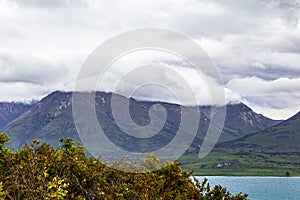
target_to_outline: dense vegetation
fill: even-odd
[[[201,184],[197,179],[191,180],[192,173],[182,170],[179,163],[169,162],[163,168],[153,171],[151,170],[157,167],[159,161],[154,155],[146,155],[144,161],[139,164],[130,162],[122,161],[115,163],[114,168],[124,169],[128,169],[144,171],[144,173],[128,173],[108,167],[104,162],[97,159],[86,156],[85,151],[83,147],[74,143],[72,139],[60,139],[61,147],[56,149],[45,143],[41,144],[36,140],[25,146],[20,150],[14,152],[4,146],[9,139],[7,135],[0,133],[0,199],[205,199],[209,200],[224,199],[241,200],[246,199],[247,195],[239,194],[235,196],[231,195],[226,189],[219,186],[210,187],[205,179]]]

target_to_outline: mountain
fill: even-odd
[[[240,138],[245,136],[265,129],[273,126],[279,123],[280,121],[271,119],[264,116],[256,113],[250,108],[246,105],[242,103],[237,104],[228,104],[226,107],[226,115],[224,124],[222,132],[218,142],[219,143],[230,141]],[[211,106],[200,106],[201,113],[200,128],[197,135],[188,152],[193,154],[199,152],[199,147],[202,143],[204,137],[207,132],[210,121],[210,112],[212,108]]]
[[[57,91],[44,98],[12,123],[5,127],[2,131],[10,135],[11,139],[7,145],[13,149],[19,149],[25,142],[27,143],[37,138],[54,146],[58,145],[57,139],[61,137],[70,137],[76,140],[80,140],[74,123],[72,109],[72,92],[59,92]],[[114,120],[111,110],[111,103],[112,93],[97,92],[94,94],[90,93],[82,93],[82,109],[82,114],[84,114],[85,108],[91,106],[86,100],[95,95],[95,108],[97,117],[102,128],[113,143],[127,150],[133,151],[136,150],[143,151],[154,150],[163,147],[171,141],[178,129],[178,123],[180,120],[180,112],[177,112],[180,107],[179,105],[171,104],[167,109],[168,114],[166,124],[158,134],[151,137],[149,141],[143,138],[135,138],[130,135],[123,133]],[[149,125],[150,119],[148,112],[150,108],[148,108],[142,104],[131,98],[129,100],[130,104],[130,114],[134,122],[141,125]],[[119,95],[114,94],[114,97],[117,97],[121,99],[127,99]],[[119,104],[115,109],[120,110],[123,104]],[[149,133],[141,133],[146,135]],[[160,119],[161,116],[156,116]],[[151,127],[155,129],[157,127]]]
[[[218,148],[226,151],[241,152],[254,152],[277,153],[300,153],[300,112],[295,115],[287,120],[280,123],[274,126],[259,132],[252,134],[246,136],[230,142],[226,142],[219,145]]]
[[[226,114],[225,125],[223,130],[224,134],[221,135],[220,141],[230,141],[244,136],[253,133],[260,131],[273,126],[279,123],[280,121],[270,119],[260,114],[255,113],[253,110],[246,105],[242,103],[238,103],[240,104],[235,104],[227,105]]]
[[[195,170],[197,174],[202,175],[235,176],[288,176],[300,176],[300,112],[291,118],[276,125],[256,133],[250,134],[232,141],[223,142],[216,145],[213,150],[208,156],[203,159],[199,159],[198,155],[185,155],[179,160],[185,169]]]
[[[18,117],[32,107],[32,105],[19,102],[18,103],[14,102],[0,102],[0,130],[9,123]]]
[[[51,144],[54,143],[56,144],[59,137],[74,137],[78,139],[76,136],[76,130],[73,124],[72,114],[70,106],[70,101],[71,93],[55,92],[38,102],[26,112],[24,113],[11,123],[6,126],[2,131],[10,135],[10,140],[8,146],[14,149],[19,149],[25,142],[29,142],[37,138],[41,139],[42,141],[46,141]]]
[[[95,105],[96,115],[99,122],[107,137],[114,143],[129,151],[141,151],[145,152],[157,150],[166,145],[174,138],[179,128],[181,117],[181,111],[184,110],[185,114],[188,118],[187,122],[192,122],[197,113],[195,113],[195,107],[183,107],[179,105],[163,102],[152,102],[138,101],[132,98],[128,99],[116,94],[100,92],[94,93],[82,93],[82,99],[79,100],[82,102],[82,115],[85,115],[85,110],[91,106],[85,99],[95,96]],[[70,137],[79,140],[76,128],[74,124],[72,109],[72,92],[61,92],[57,91],[44,98],[12,122],[2,129],[4,133],[10,134],[11,140],[8,144],[11,148],[16,149],[20,148],[24,142],[29,142],[37,138],[57,147],[57,139],[61,137]],[[275,125],[278,121],[272,120],[254,112],[244,104],[237,104],[227,105],[227,110],[224,128],[221,136],[220,141],[230,141]],[[130,115],[134,122],[143,126],[151,124],[149,113],[153,107],[157,111],[162,111],[162,106],[167,111],[166,122],[158,133],[150,137],[147,132],[138,133],[148,138],[137,138],[123,132],[114,119],[111,109],[111,102],[112,96],[125,100],[129,100],[129,105]],[[212,106],[200,106],[200,122],[197,134],[188,152],[191,153],[197,152],[206,134],[211,118]],[[158,113],[151,117],[156,117],[157,121],[164,121],[164,116]],[[128,125],[128,129],[133,132],[138,131],[134,125]],[[124,103],[120,103],[116,106],[116,110],[120,110],[124,107]],[[155,132],[157,128],[155,123],[151,125],[150,130]],[[191,130],[185,130],[185,136],[190,136]],[[159,103],[160,107],[152,106]],[[121,119],[126,124],[126,119]]]

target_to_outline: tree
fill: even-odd
[[[0,165],[0,198],[5,199],[138,199],[142,200],[151,199],[188,199],[211,200],[215,199],[242,200],[246,199],[247,195],[242,194],[232,195],[224,188],[220,186],[210,187],[206,179],[201,183],[195,177],[192,181],[192,172],[185,171],[181,168],[179,163],[170,162],[165,164],[163,168],[158,169],[159,160],[156,156],[147,154],[143,163],[124,161],[115,163],[115,167],[121,169],[128,169],[134,171],[138,169],[144,170],[144,173],[127,173],[107,166],[103,161],[93,158],[87,156],[84,147],[74,143],[72,139],[60,139],[61,148],[56,149],[45,143],[41,144],[36,140],[30,143],[30,145],[25,144],[21,150],[14,152],[1,149],[1,152],[6,151],[3,161],[4,163]],[[3,145],[7,141],[5,136],[3,136]]]
[[[10,139],[8,135],[3,133],[4,132],[0,132],[0,149],[4,148],[2,147],[6,145],[7,141],[9,141],[9,139]]]

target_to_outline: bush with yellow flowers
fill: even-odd
[[[38,140],[33,141],[29,145],[25,144],[21,150],[13,152],[4,146],[9,139],[7,135],[0,133],[0,199],[99,199],[138,199],[142,200],[155,199],[188,199],[213,200],[217,199],[236,200],[243,200],[247,198],[245,194],[232,195],[224,188],[220,186],[210,187],[206,179],[200,183],[196,178],[192,178],[192,172],[185,171],[181,168],[179,163],[173,162],[166,163],[164,167],[153,171],[158,165],[159,161],[157,157],[153,155],[145,155],[144,161],[139,164],[132,162],[121,161],[114,163],[114,167],[108,167],[103,161],[87,156],[84,148],[78,144],[76,145],[72,139],[60,139],[61,147],[56,149],[45,143],[39,144]],[[133,170],[140,170],[144,173],[125,173],[124,168],[128,171]]]

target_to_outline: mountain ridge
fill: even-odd
[[[7,124],[11,122],[18,117],[28,110],[34,105],[32,104],[25,103],[19,102],[0,102],[0,129],[4,128]]]
[[[73,92],[67,92],[55,91],[45,97],[40,101],[35,104],[28,110],[3,128],[2,131],[9,134],[12,138],[9,145],[14,146],[18,149],[25,142],[38,138],[52,144],[56,143],[59,137],[71,137],[78,141],[79,139],[76,128],[73,121],[72,110],[72,96]],[[180,105],[163,102],[150,102],[140,101],[130,98],[130,106],[131,116],[134,122],[141,125],[145,125],[149,124],[149,108],[155,104],[160,104],[166,108],[168,115],[167,121],[160,134],[160,138],[156,137],[149,145],[143,140],[134,140],[134,142],[128,142],[130,137],[122,135],[120,130],[114,122],[110,107],[110,99],[113,93],[97,92],[95,94],[96,111],[99,122],[103,125],[116,144],[122,145],[129,150],[144,149],[146,151],[152,148],[151,143],[156,145],[158,148],[169,142],[173,138],[177,131],[180,120]],[[221,141],[225,141],[241,137],[247,134],[272,126],[278,122],[256,113],[250,108],[244,104],[240,103],[235,105],[231,104],[227,106],[227,112],[224,129],[220,139]],[[202,142],[210,122],[211,106],[200,106],[200,125],[198,132],[190,149],[190,153],[199,151],[199,146]],[[140,145],[134,145],[135,141]],[[88,95],[92,95],[92,93],[85,93]],[[121,95],[116,95],[123,98]]]

